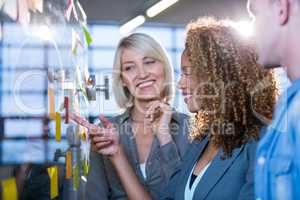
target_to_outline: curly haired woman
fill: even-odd
[[[182,75],[178,85],[184,95],[184,99],[191,113],[195,113],[194,125],[190,135],[193,140],[192,146],[183,160],[181,168],[175,174],[163,194],[162,199],[183,199],[188,200],[192,199],[219,200],[228,199],[233,200],[238,199],[245,200],[254,198],[253,171],[256,147],[260,129],[271,119],[276,96],[276,87],[272,72],[262,70],[257,63],[257,57],[252,47],[238,35],[232,25],[224,21],[217,21],[211,18],[201,18],[197,21],[190,23],[188,27],[186,42],[181,62]]]

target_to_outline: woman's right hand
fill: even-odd
[[[170,134],[170,126],[172,115],[172,108],[167,104],[163,102],[159,101],[153,101],[149,106],[149,107],[146,113],[146,118],[147,124],[149,124],[152,128],[154,133],[158,139],[160,143],[160,145],[164,145],[168,143],[172,140],[172,138]]]
[[[103,128],[97,125],[89,123],[86,119],[74,113],[70,113],[70,118],[77,123],[87,128],[89,133],[89,135],[93,143],[93,147],[95,151],[104,155],[110,156],[114,156],[120,152],[121,146],[119,142],[119,136],[117,131],[113,124],[106,118],[100,114],[99,118],[102,123],[105,127]]]

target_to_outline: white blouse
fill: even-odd
[[[197,177],[194,181],[190,189],[190,186],[189,188],[192,174],[194,171],[194,169],[197,164],[197,162],[196,162],[193,168],[190,173],[189,177],[187,181],[185,189],[184,198],[186,200],[192,200],[193,198],[194,193],[197,186],[203,176],[210,165],[211,163],[210,161],[200,172]]]
[[[147,178],[146,173],[146,163],[142,163],[141,165],[140,163],[140,168],[143,176],[145,180]]]

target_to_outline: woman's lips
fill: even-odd
[[[148,87],[153,85],[155,81],[153,80],[149,80],[151,81],[146,81],[138,84],[137,87],[141,89],[144,88]]]

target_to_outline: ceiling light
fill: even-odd
[[[145,22],[145,17],[142,15],[140,15],[136,17],[127,22],[120,27],[120,33],[123,35],[125,35],[129,33],[136,28],[141,25]]]
[[[157,15],[166,9],[174,4],[180,0],[161,0],[161,1],[157,3],[151,7],[146,11],[147,16],[151,18]]]

